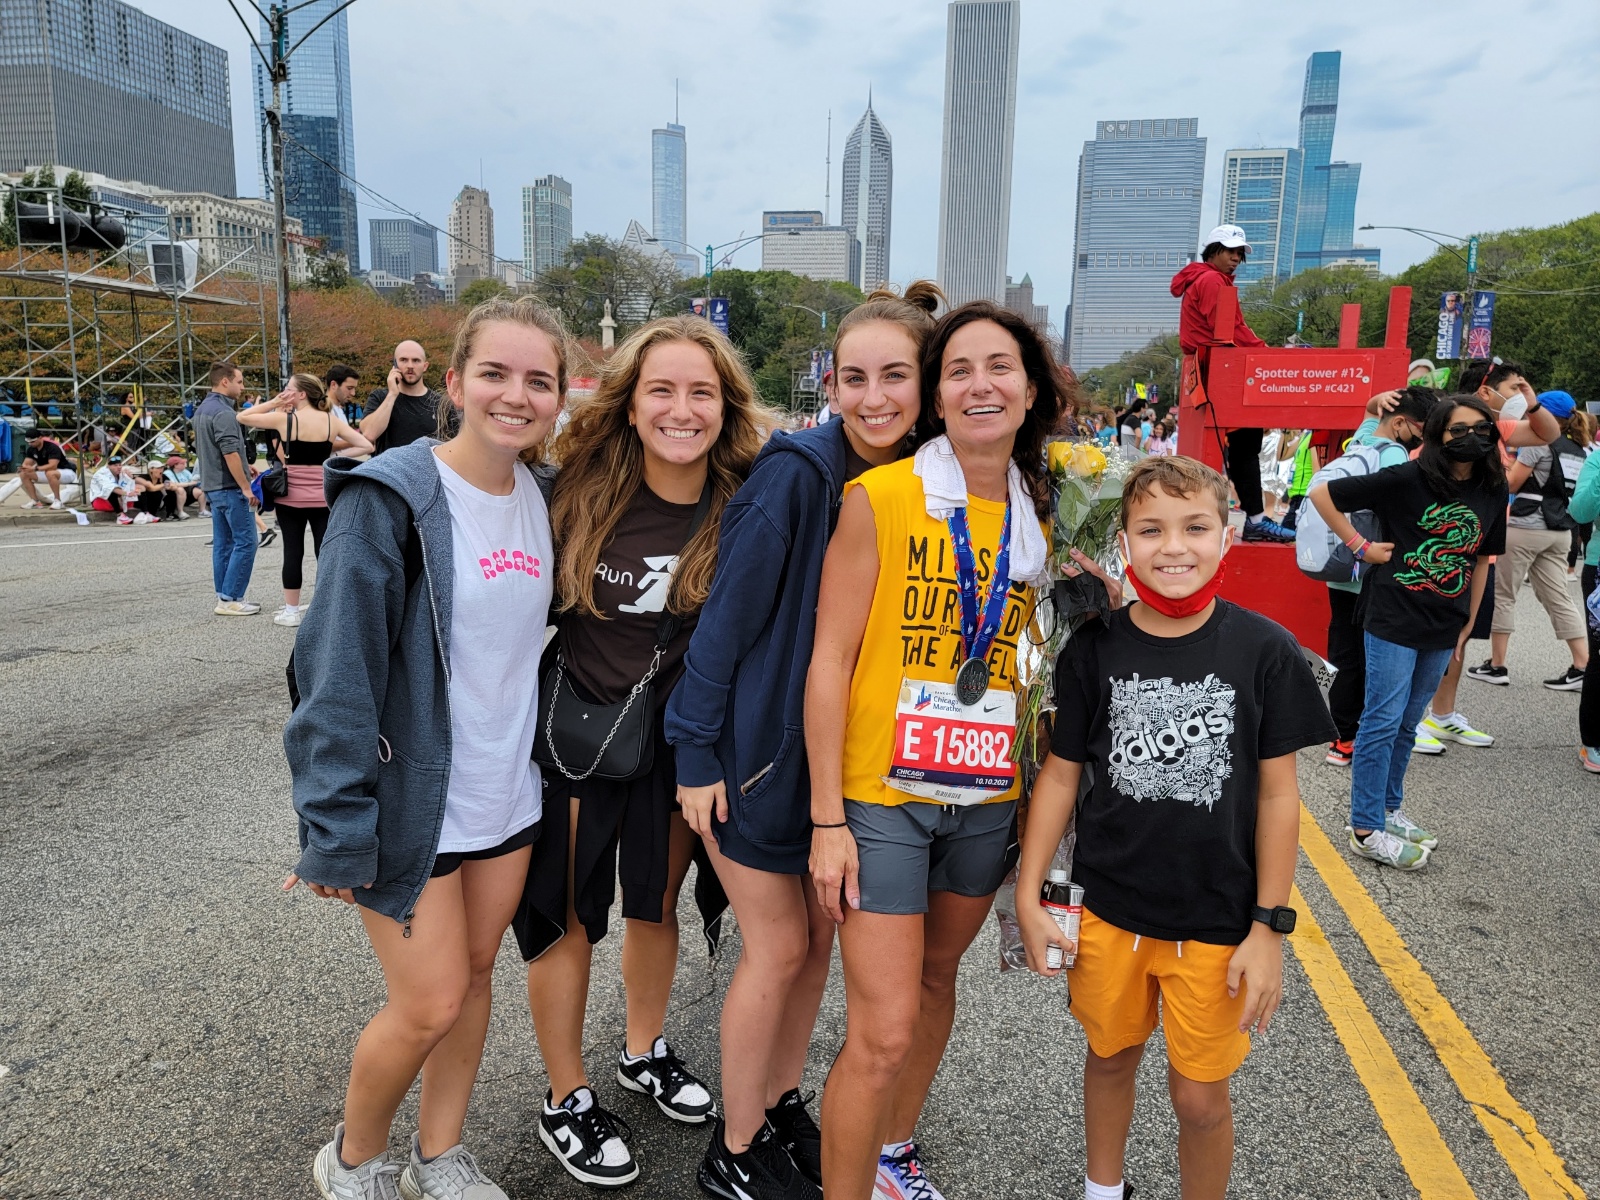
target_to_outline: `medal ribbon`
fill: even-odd
[[[980,614],[975,556],[965,507],[955,509],[946,517],[956,561],[956,574],[961,607],[961,626],[964,658],[985,659],[1001,627],[1010,585],[1009,566],[1011,524],[1009,501],[1005,514],[999,549]]]

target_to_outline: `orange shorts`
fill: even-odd
[[[1246,1001],[1245,988],[1233,999],[1227,991],[1227,967],[1237,947],[1186,941],[1180,943],[1134,935],[1083,911],[1076,965],[1068,972],[1070,1011],[1083,1027],[1092,1051],[1104,1058],[1145,1042],[1162,1020],[1170,1065],[1181,1075],[1197,1082],[1216,1082],[1230,1077],[1250,1051],[1250,1037],[1238,1029]]]

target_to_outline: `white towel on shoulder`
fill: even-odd
[[[1008,490],[1012,518],[1010,560],[1010,578],[1037,588],[1048,588],[1053,581],[1048,570],[1048,547],[1036,516],[1033,499],[1028,492],[1020,470],[1014,461],[1008,466]],[[964,472],[947,436],[942,435],[920,446],[914,457],[913,471],[922,481],[927,516],[943,522],[955,509],[966,507],[968,495]]]

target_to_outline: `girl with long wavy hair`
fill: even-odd
[[[627,998],[627,1030],[616,1068],[619,1085],[651,1096],[667,1117],[687,1124],[704,1124],[715,1111],[710,1094],[673,1053],[663,1031],[678,952],[677,900],[691,861],[698,860],[696,896],[713,949],[726,898],[676,803],[675,755],[663,738],[661,708],[684,671],[684,655],[715,571],[721,512],[743,482],[773,423],[734,347],[704,319],[686,316],[657,319],[628,336],[607,362],[595,395],[575,408],[553,451],[559,467],[551,516],[558,535],[556,587],[560,616],[541,677],[551,671],[584,705],[622,705],[644,680],[659,698],[646,735],[654,747],[649,770],[625,781],[593,773],[600,758],[561,753],[556,729],[540,724],[557,764],[546,769],[550,821],[566,835],[545,837],[536,849],[514,927],[528,968],[529,1005],[551,1086],[539,1118],[539,1138],[571,1175],[591,1185],[616,1188],[638,1177],[623,1123],[600,1104],[585,1072],[582,1054],[592,946],[605,936],[619,876],[625,925],[622,971]]]

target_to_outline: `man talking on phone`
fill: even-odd
[[[414,442],[420,438],[436,434],[441,394],[427,386],[423,379],[428,363],[424,348],[417,341],[405,340],[396,346],[386,386],[370,392],[359,427],[361,434],[373,443],[377,453]]]

